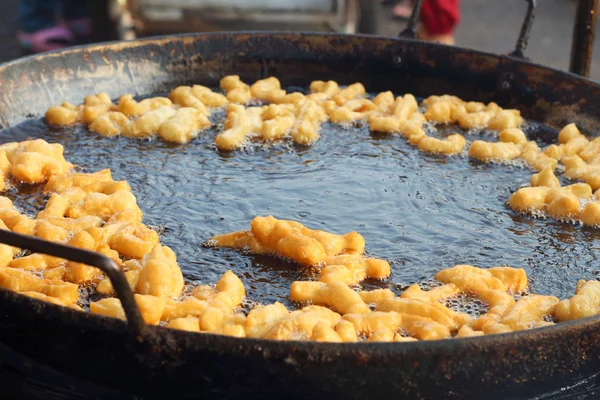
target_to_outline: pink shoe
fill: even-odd
[[[81,19],[66,20],[65,22],[67,27],[75,37],[86,37],[91,35],[92,31],[92,18],[79,18]]]
[[[64,27],[60,26],[55,26],[53,27],[34,32],[29,33],[21,31],[17,32],[17,38],[23,48],[36,53],[59,49],[67,47],[74,43],[75,39],[72,33]]]

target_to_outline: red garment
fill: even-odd
[[[430,35],[444,35],[452,33],[460,20],[460,0],[424,0],[420,16],[420,21],[425,32]]]

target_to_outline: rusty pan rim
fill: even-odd
[[[383,349],[387,354],[392,350],[448,350],[478,344],[484,347],[508,346],[525,341],[535,341],[537,337],[548,335],[561,339],[571,331],[581,332],[593,329],[600,329],[600,315],[571,321],[562,322],[552,326],[523,331],[466,338],[462,340],[451,339],[397,343],[376,342],[372,343],[324,343],[309,341],[281,341],[265,339],[239,338],[209,334],[201,334],[152,326],[146,327],[156,336],[172,336],[179,339],[187,337],[194,338],[197,343],[216,340],[233,345],[230,351],[234,352],[241,347],[256,348],[275,346],[299,350],[324,350],[328,352],[341,353],[349,350],[362,351],[374,354]],[[125,42],[111,41],[88,45],[81,45],[23,57],[0,64],[0,72],[15,65],[30,61],[38,61],[50,57],[59,57],[64,55],[106,50],[115,51],[142,46],[148,44],[161,44],[173,42],[191,42],[213,37],[236,37],[241,35],[265,37],[269,36],[305,38],[315,37],[344,38],[357,37],[372,40],[385,41],[389,43],[417,43],[434,48],[452,48],[460,52],[464,52],[506,60],[538,68],[558,74],[561,78],[585,81],[600,88],[600,83],[586,79],[574,74],[538,64],[531,61],[488,52],[397,37],[357,34],[338,34],[321,32],[269,31],[233,31],[225,32],[187,33],[183,34],[154,36]],[[126,322],[117,319],[74,310],[26,296],[0,287],[0,292],[7,292],[8,297],[35,310],[42,310],[83,322],[89,318],[96,321],[103,321],[107,330],[127,328]]]
[[[76,45],[65,49],[59,49],[26,56],[0,63],[0,73],[14,65],[31,61],[40,61],[45,58],[60,57],[64,55],[106,50],[117,51],[138,47],[148,44],[155,44],[159,45],[174,42],[194,42],[203,38],[220,37],[255,36],[265,37],[269,36],[307,38],[313,37],[330,38],[359,38],[371,40],[385,41],[389,43],[417,43],[422,46],[441,49],[451,49],[457,52],[466,52],[480,56],[485,56],[518,63],[524,65],[541,69],[558,74],[561,78],[565,78],[588,82],[600,88],[600,82],[585,78],[573,73],[540,64],[532,61],[528,58],[520,58],[504,54],[500,54],[457,46],[452,46],[434,42],[429,42],[416,39],[402,37],[362,34],[352,34],[304,31],[275,31],[265,30],[249,31],[241,30],[239,31],[222,31],[191,33],[185,33],[170,35],[155,35],[128,41],[121,41],[115,40],[89,44]]]

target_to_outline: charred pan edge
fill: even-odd
[[[241,339],[149,327],[144,338],[135,337],[123,321],[73,311],[0,289],[0,360],[30,376],[37,368],[23,358],[9,358],[2,354],[3,346],[68,376],[130,392],[170,398],[197,396],[227,398],[281,396],[298,398],[347,397],[461,398],[483,394],[489,399],[548,392],[600,371],[600,317],[590,318],[541,329],[510,334],[458,340],[412,343],[329,344]],[[372,91],[391,90],[425,96],[444,92],[479,101],[497,101],[501,106],[521,108],[525,116],[555,127],[573,121],[593,135],[600,120],[600,85],[575,76],[506,57],[407,40],[359,36],[283,33],[220,33],[152,39],[133,42],[84,47],[22,59],[0,66],[0,124],[5,127],[42,115],[48,106],[66,100],[79,103],[85,94],[107,90],[113,97],[128,92],[139,94],[165,91],[176,85],[194,82],[213,85],[221,76],[234,73],[249,81],[273,74],[287,84],[305,85],[312,79],[335,79],[342,83],[361,81]]]
[[[0,127],[12,126],[29,117],[41,117],[47,108],[64,100],[79,103],[85,95],[105,90],[115,97],[125,93],[144,94],[167,91],[180,84],[198,83],[214,85],[221,76],[234,73],[249,81],[272,75],[279,77],[284,84],[307,85],[311,79],[334,79],[344,83],[362,81],[370,91],[392,90],[399,93],[409,92],[419,96],[447,93],[478,101],[495,101],[504,107],[520,108],[525,116],[556,128],[575,120],[583,130],[592,134],[600,127],[600,85],[580,77],[509,57],[412,40],[368,36],[307,33],[240,33],[213,33],[162,37],[143,40],[87,46],[20,59],[0,66]]]

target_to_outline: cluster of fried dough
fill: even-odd
[[[569,124],[560,131],[558,137],[559,145],[550,145],[540,154],[540,158],[551,160],[540,172],[532,175],[530,182],[530,186],[521,188],[511,195],[508,203],[511,208],[520,212],[536,214],[543,213],[560,220],[580,220],[585,226],[600,226],[600,154],[600,139],[596,139],[590,142],[577,128],[574,124]],[[577,183],[562,187],[554,172],[559,160],[564,166],[564,176],[570,179],[586,181]],[[490,147],[497,146],[504,143],[487,143]]]
[[[59,106],[50,107],[46,113],[46,119],[49,124],[63,126],[79,123],[85,123],[89,129],[105,137],[121,135],[128,137],[141,138],[149,138],[157,135],[167,142],[185,143],[197,136],[200,131],[210,126],[208,118],[210,111],[204,103],[195,98],[199,97],[206,101],[213,96],[206,95],[206,91],[221,97],[226,102],[224,96],[217,94],[202,86],[178,87],[167,97],[155,97],[137,101],[129,94],[121,96],[117,104],[113,104],[107,93],[101,93],[85,97],[83,105],[75,106],[66,102]]]
[[[298,92],[287,93],[275,77],[259,80],[251,85],[245,84],[236,74],[222,78],[219,84],[225,95],[200,85],[176,87],[167,98],[157,97],[137,101],[130,95],[121,96],[117,104],[113,104],[106,92],[87,96],[83,105],[75,106],[68,103],[52,107],[45,114],[50,125],[68,125],[83,122],[92,130],[103,136],[121,135],[130,137],[145,138],[157,135],[167,141],[182,143],[188,142],[211,123],[207,118],[215,108],[226,107],[225,129],[215,137],[215,143],[220,150],[228,151],[238,149],[251,138],[267,142],[289,137],[297,144],[309,145],[318,140],[320,127],[326,120],[340,125],[367,120],[372,131],[401,134],[413,145],[426,152],[449,155],[461,153],[466,145],[465,137],[457,133],[442,139],[428,136],[423,128],[426,121],[437,123],[457,123],[466,128],[487,128],[499,130],[518,127],[523,121],[518,110],[505,110],[494,103],[465,102],[454,96],[431,96],[422,103],[428,110],[423,114],[415,97],[410,94],[396,97],[389,91],[380,93],[371,99],[367,98],[365,87],[359,82],[341,88],[336,81],[312,81],[309,95]]]
[[[250,230],[214,236],[210,242],[213,246],[234,248],[260,254],[272,254],[306,265],[316,265],[322,270],[318,281],[296,281],[290,286],[291,301],[313,304],[291,313],[280,303],[255,308],[248,316],[244,323],[257,311],[271,316],[262,318],[261,337],[283,340],[311,340],[332,342],[381,341],[407,341],[470,337],[523,330],[551,325],[555,319],[560,321],[598,314],[600,310],[600,282],[579,282],[575,297],[561,302],[555,297],[533,294],[525,295],[515,302],[515,295],[523,295],[529,285],[525,270],[502,266],[483,270],[466,264],[460,265],[440,271],[434,278],[444,284],[424,292],[418,284],[411,285],[398,298],[389,288],[357,292],[349,286],[357,283],[366,276],[384,278],[390,274],[389,265],[386,261],[370,259],[380,265],[372,272],[359,266],[361,261],[368,263],[361,255],[364,249],[364,239],[355,237],[356,232],[340,235],[311,230],[296,222],[276,219],[270,216],[254,218]],[[475,296],[487,305],[489,310],[476,318],[448,308],[444,303],[448,300],[461,295]],[[358,276],[351,274],[359,270]]]
[[[45,208],[33,219],[17,211],[8,197],[0,197],[0,228],[100,253],[112,259],[122,268],[146,323],[157,324],[162,321],[171,327],[243,336],[234,324],[246,318],[236,311],[245,295],[244,286],[238,278],[228,270],[214,287],[200,286],[193,288],[193,296],[182,299],[184,280],[173,250],[160,244],[158,233],[142,223],[142,213],[127,181],[114,181],[109,169],[90,174],[67,172],[72,166],[62,158],[63,147],[57,144],[51,145],[42,140],[3,144],[1,154],[6,160],[7,170],[14,178],[32,183],[46,182],[44,189],[50,196]],[[34,298],[80,310],[80,286],[92,286],[100,294],[113,295],[113,289],[109,280],[97,268],[42,254],[35,253],[19,257],[21,250],[0,244],[0,286]],[[90,312],[113,317],[125,318],[119,299],[109,297],[90,304]],[[19,170],[29,171],[26,175],[19,175]]]
[[[600,203],[593,200],[598,200],[599,192],[592,194],[592,187],[586,183],[578,183],[566,186],[562,186],[550,167],[547,167],[540,172],[532,175],[530,186],[521,188],[512,194],[508,202],[509,206],[517,211],[535,214],[545,213],[559,220],[567,220],[580,219],[585,225],[594,226],[600,224]]]
[[[163,324],[170,328],[235,336],[287,340],[312,340],[333,342],[372,341],[410,341],[472,336],[519,330],[549,325],[549,317],[562,321],[596,315],[600,307],[600,282],[579,281],[575,297],[561,302],[550,296],[528,295],[515,302],[513,294],[523,292],[528,284],[524,270],[505,267],[498,267],[485,270],[469,266],[458,266],[439,272],[435,278],[445,285],[424,292],[416,283],[398,297],[388,289],[358,292],[350,288],[366,278],[384,279],[390,275],[390,265],[386,261],[364,256],[365,240],[356,232],[339,235],[308,228],[297,222],[277,219],[271,216],[253,218],[250,230],[215,236],[212,244],[281,256],[302,264],[315,266],[320,269],[319,281],[300,281],[292,283],[290,299],[313,304],[292,312],[280,303],[256,306],[246,314],[239,309],[246,294],[243,282],[228,270],[214,286],[204,285],[191,288],[191,295],[183,295],[184,279],[173,251],[159,242],[158,234],[142,223],[142,213],[126,181],[114,181],[109,169],[90,174],[67,172],[71,166],[62,156],[62,147],[38,140],[3,145],[9,171],[21,169],[35,172],[30,182],[46,181],[45,190],[50,196],[45,208],[34,218],[21,214],[7,197],[0,197],[0,228],[98,252],[111,258],[122,268],[146,323]],[[97,268],[37,253],[20,256],[21,250],[0,244],[0,286],[34,298],[80,310],[80,285],[91,286],[100,294],[111,295],[114,288]],[[474,295],[490,306],[486,313],[474,320],[470,316],[449,309],[442,302],[460,294]],[[90,303],[90,312],[123,319],[125,315],[119,299],[109,297]],[[557,185],[549,168],[536,178],[535,184]],[[35,162],[35,170],[19,156],[29,153],[24,159],[42,158],[43,162]],[[246,92],[242,87],[235,96],[241,96]]]
[[[227,98],[233,101],[227,107],[227,115],[225,123],[225,131],[216,136],[215,143],[220,150],[233,150],[239,148],[249,139],[258,139],[265,142],[279,140],[289,137],[297,144],[309,145],[319,139],[319,131],[321,124],[327,120],[327,115],[320,103],[334,94],[333,88],[323,88],[318,92],[321,97],[307,96],[300,93],[288,93],[282,89],[279,80],[273,77],[257,81],[253,85],[249,86],[242,82],[238,76],[227,76],[221,80],[220,85],[223,90],[227,92]],[[245,107],[239,103],[251,102],[269,103],[268,105]],[[340,91],[336,84],[335,90]]]
[[[40,139],[35,140],[30,140],[18,143],[14,142],[7,143],[0,145],[0,190],[4,190],[7,178],[11,177],[17,181],[28,183],[36,183],[43,182],[51,176],[65,173],[71,169],[73,165],[65,160],[63,153],[64,149],[62,145],[58,144],[50,144]]]
[[[142,213],[126,181],[113,181],[110,169],[91,174],[68,172],[72,165],[64,160],[62,146],[39,140],[5,144],[1,153],[6,159],[13,178],[30,183],[46,182],[44,189],[50,196],[45,208],[33,219],[17,211],[8,197],[0,197],[0,228],[101,253],[112,259],[127,272],[133,287],[140,294],[166,297],[179,296],[183,288],[183,277],[171,250],[160,245],[158,234],[142,223]],[[75,306],[79,299],[78,285],[92,285],[107,286],[102,273],[93,267],[37,253],[15,258],[21,250],[0,244],[0,286],[60,304]]]
[[[524,121],[518,110],[510,109],[503,109],[495,103],[486,104],[479,102],[467,102],[455,96],[445,95],[441,96],[430,96],[422,102],[426,110],[423,117],[428,121],[435,124],[458,124],[464,129],[484,128],[501,131],[518,131],[517,127],[521,125]],[[462,152],[467,143],[463,136],[459,134],[453,134],[442,140],[429,137],[421,139],[417,144],[420,149],[429,152],[447,154],[456,154]],[[477,148],[483,141],[474,141],[469,150],[469,156],[473,151],[477,154]],[[502,150],[496,152],[502,153]]]
[[[579,131],[575,124],[571,123],[567,125],[559,132],[558,139],[559,144],[552,144],[541,150],[535,141],[528,141],[524,133],[517,128],[500,131],[499,142],[492,142],[474,141],[469,150],[469,155],[484,162],[495,161],[506,161],[521,158],[539,172],[545,168],[556,169],[560,160],[565,167],[565,176],[572,179],[582,179],[595,190],[600,188],[600,156],[596,157],[600,152],[600,140],[596,139],[591,142]]]
[[[383,279],[388,277],[391,271],[390,266],[386,261],[373,258],[364,257],[365,239],[355,231],[342,235],[338,235],[319,230],[312,230],[297,222],[286,220],[278,220],[272,216],[262,217],[254,217],[251,222],[249,231],[242,231],[219,235],[212,238],[209,243],[217,247],[226,247],[249,251],[255,254],[270,254],[283,257],[302,265],[320,266],[320,272],[319,281],[324,283],[335,282],[342,282],[347,285],[356,284],[367,278]]]
[[[457,123],[462,127],[466,129],[481,128],[486,128],[494,130],[501,130],[515,128],[523,123],[523,119],[518,110],[510,109],[502,109],[500,106],[493,102],[486,105],[480,102],[467,102],[455,96],[447,95],[440,96],[431,96],[423,101],[423,105],[427,107],[425,114],[427,120],[439,123]]]
[[[398,297],[388,289],[358,292],[350,287],[368,278],[386,279],[390,274],[390,265],[386,261],[364,256],[365,239],[355,231],[341,235],[310,229],[296,222],[256,216],[249,230],[216,236],[211,241],[217,246],[248,250],[257,254],[272,254],[319,268],[318,281],[295,281],[290,288],[290,300],[313,304],[291,312],[281,303],[256,306],[246,315],[239,308],[245,295],[244,283],[229,270],[214,287],[206,285],[195,287],[190,296],[182,296],[184,283],[174,252],[159,243],[158,234],[141,223],[142,215],[126,182],[114,182],[108,170],[92,174],[67,173],[72,166],[62,156],[62,146],[31,141],[0,146],[0,171],[29,183],[47,181],[46,190],[52,194],[45,209],[34,220],[17,212],[7,198],[0,198],[0,227],[104,253],[122,267],[146,322],[183,330],[209,332],[240,337],[341,342],[366,341],[409,341],[477,336],[548,326],[555,322],[597,315],[600,310],[600,281],[579,281],[574,297],[561,301],[552,296],[532,294],[514,299],[528,287],[525,270],[506,267],[481,269],[463,264],[441,271],[434,277],[444,285],[425,291],[416,283]],[[518,128],[524,121],[517,110],[504,110],[494,103],[466,102],[454,96],[432,96],[423,101],[424,114],[412,94],[396,97],[389,91],[367,100],[364,86],[358,82],[341,89],[335,81],[313,81],[308,94],[285,92],[276,78],[263,79],[249,86],[233,75],[220,80],[225,96],[200,85],[178,87],[166,98],[158,97],[137,101],[127,94],[114,105],[106,93],[87,97],[82,106],[66,104],[47,110],[48,123],[65,126],[81,121],[103,136],[121,135],[142,138],[158,135],[166,141],[187,142],[209,125],[210,110],[226,106],[225,130],[214,138],[220,150],[238,149],[249,139],[272,141],[290,137],[295,143],[310,144],[319,139],[320,125],[327,120],[342,124],[365,120],[373,131],[399,133],[421,151],[450,155],[462,152],[468,142],[458,133],[442,139],[427,136],[424,123],[457,124],[464,128],[485,128],[499,131],[499,142],[473,141],[468,155],[485,162],[522,159],[539,172],[531,177],[531,187],[519,189],[509,200],[510,207],[523,212],[542,211],[557,218],[579,218],[586,225],[600,226],[600,196],[591,192],[600,188],[600,139],[589,142],[572,123],[559,132],[558,143],[542,150]],[[77,308],[79,285],[96,285],[97,292],[109,295],[113,290],[109,281],[95,268],[38,254],[15,258],[19,250],[0,244],[0,285],[42,300]],[[444,304],[447,300],[464,295],[475,297],[488,305],[488,311],[476,318],[452,310]],[[90,304],[91,312],[124,319],[119,300],[108,298]],[[562,187],[553,172],[561,161],[565,168],[565,176],[587,182]]]
[[[534,169],[539,171],[545,168],[551,168],[553,171],[557,166],[557,160],[546,155],[539,147],[535,141],[528,141],[523,131],[517,128],[510,128],[500,131],[498,142],[488,142],[480,140],[474,141],[471,145],[468,152],[469,156],[484,162],[504,162],[517,159],[522,159]]]

